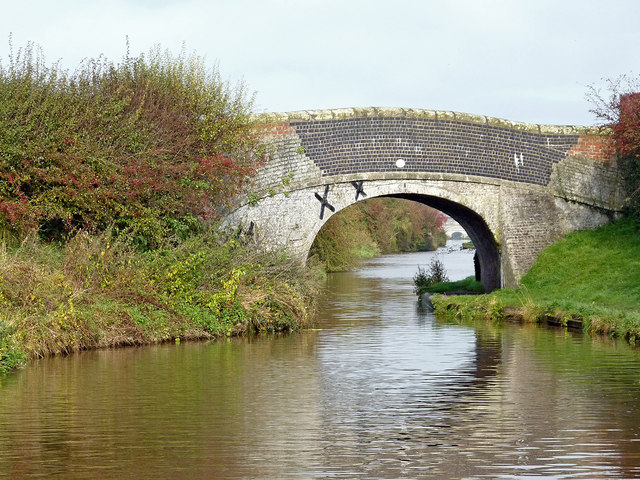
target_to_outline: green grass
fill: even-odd
[[[549,312],[559,316],[571,316],[581,318],[586,331],[624,337],[634,344],[640,339],[640,233],[633,219],[624,219],[591,231],[581,231],[572,233],[543,251],[529,271],[522,279],[520,288],[516,290],[500,290],[484,297],[491,298],[492,318],[499,316],[500,310],[506,305],[522,307],[535,319],[543,312]],[[457,303],[464,309],[472,308],[467,303],[487,303],[486,299],[461,299],[435,300],[436,311],[452,310],[452,302]]]
[[[608,310],[614,313],[640,313],[640,233],[632,220],[622,220],[591,231],[575,232],[544,250],[526,275],[522,279],[519,290],[505,290],[496,292],[496,296],[506,302],[517,301],[531,301],[541,304],[556,305],[570,310],[603,312]]]
[[[476,281],[474,276],[470,276],[466,278],[458,281],[441,282],[428,286],[419,287],[416,292],[417,294],[428,293],[442,293],[462,291],[466,291],[480,293],[484,293],[484,289],[481,282]]]
[[[540,301],[565,301],[585,305],[597,305],[623,310],[636,311],[640,310],[640,235],[634,222],[629,219],[605,226],[593,231],[575,232],[543,251],[528,273],[521,280],[522,289],[530,292],[534,299]]]

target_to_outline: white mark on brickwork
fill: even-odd
[[[547,145],[545,146],[550,149],[563,154],[566,157],[569,153],[564,149],[562,145],[554,145],[550,143],[550,141],[549,137],[546,137]]]
[[[514,153],[514,163],[517,171],[519,171],[522,166],[524,165],[523,155],[524,154],[520,153],[519,158],[517,153]]]

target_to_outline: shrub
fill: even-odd
[[[418,271],[414,277],[415,290],[417,294],[423,292],[429,287],[436,284],[450,281],[449,280],[443,263],[436,255],[431,261],[427,268],[425,270],[418,266]]]
[[[629,195],[628,200],[628,211],[640,221],[640,77],[633,78],[624,75],[612,80],[607,80],[608,94],[604,95],[597,88],[590,86],[588,97],[595,107],[591,110],[602,123],[602,127],[609,129],[612,136],[614,150],[620,160]]]
[[[136,58],[126,57],[117,65],[102,57],[85,61],[72,74],[56,65],[46,66],[41,50],[29,43],[25,48],[11,51],[8,63],[0,63],[0,229],[20,236],[34,228],[46,239],[64,239],[79,230],[100,231],[113,224],[115,232],[127,235],[144,249],[159,244],[163,238],[183,237],[215,219],[220,210],[253,172],[259,160],[256,151],[258,136],[250,115],[252,100],[247,98],[242,84],[234,87],[220,80],[218,71],[207,71],[201,58],[183,53],[176,56],[156,48]]]

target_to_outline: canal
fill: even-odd
[[[357,271],[330,275],[318,314],[317,328],[294,335],[86,352],[77,355],[36,361],[15,374],[0,377],[0,478],[131,479],[211,478],[216,479],[619,478],[640,477],[640,354],[625,344],[565,331],[528,326],[442,323],[417,305],[411,280],[419,265],[427,266],[434,252],[377,257]],[[473,273],[471,252],[440,252],[452,280]]]

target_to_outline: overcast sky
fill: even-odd
[[[256,112],[376,106],[407,107],[465,112],[534,123],[591,125],[595,120],[585,96],[588,86],[625,73],[640,74],[640,0],[197,0],[0,0],[0,59],[6,64],[11,33],[15,49],[33,41],[42,47],[48,63],[58,60],[67,68],[75,68],[83,58],[101,55],[118,62],[125,55],[128,35],[132,55],[143,53],[155,44],[179,54],[182,47],[203,56],[212,67],[216,62],[223,77],[234,82],[243,80],[251,91],[256,91]]]

